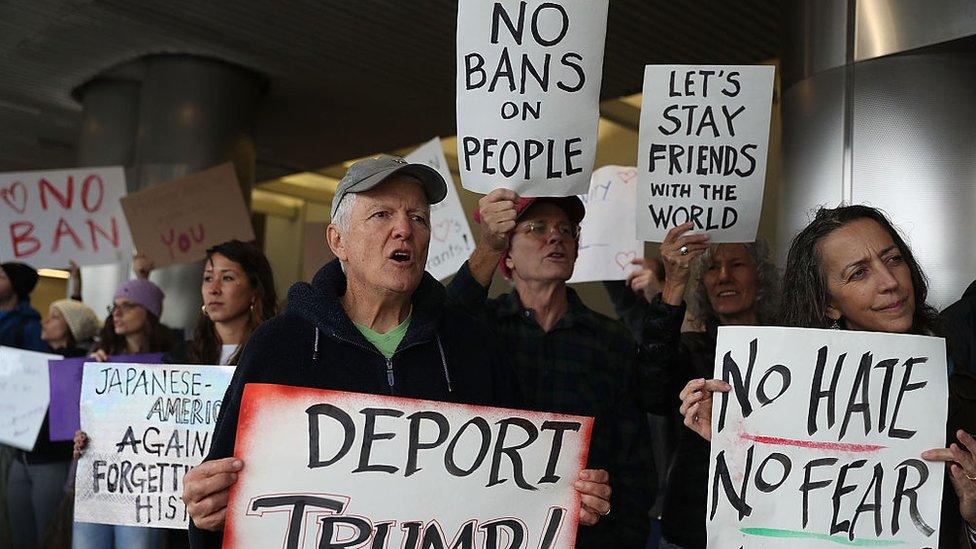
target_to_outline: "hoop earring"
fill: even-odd
[[[201,311],[203,315],[209,318],[209,316],[207,312],[206,305],[202,305],[201,307]]]

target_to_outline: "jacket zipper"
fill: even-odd
[[[388,358],[384,357],[386,364],[388,385],[391,389],[391,395],[395,386],[395,380],[392,357]],[[358,343],[344,338],[332,332],[332,336],[338,340],[375,354],[383,355],[376,350],[368,348]],[[426,341],[416,341],[398,350],[402,352],[406,350],[426,343]],[[449,392],[453,391],[449,375],[444,363],[445,375],[447,379],[448,387]],[[443,357],[443,350],[441,346],[440,350]],[[440,345],[439,340],[437,345]]]
[[[388,386],[391,388],[391,394],[395,394],[394,390],[395,384],[395,379],[393,371],[392,356],[391,358],[387,358],[380,353],[375,349],[371,349],[333,333],[331,334],[338,340],[371,353],[381,356],[385,359]]]

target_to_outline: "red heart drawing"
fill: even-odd
[[[621,269],[625,269],[630,263],[630,261],[636,258],[636,252],[632,251],[628,252],[618,252],[615,256],[615,261]]]
[[[445,242],[449,234],[452,223],[449,219],[436,224],[432,230],[432,237],[441,242]]]
[[[8,187],[0,189],[0,198],[11,208],[22,214],[25,212],[27,200],[27,190],[23,183],[18,181]]]
[[[634,168],[624,170],[618,170],[618,176],[625,184],[631,182],[637,175],[637,170]]]

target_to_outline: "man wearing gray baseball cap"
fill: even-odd
[[[443,200],[447,191],[446,183],[436,170],[392,156],[383,155],[355,162],[340,181],[332,205],[332,220],[326,231],[326,240],[337,259],[321,268],[310,284],[298,283],[291,287],[285,312],[260,326],[249,339],[225,396],[207,460],[185,476],[183,497],[191,518],[189,534],[192,547],[220,547],[229,490],[249,456],[234,454],[238,417],[245,383],[267,383],[427,399],[468,404],[516,407],[521,403],[514,373],[501,361],[489,328],[471,316],[447,304],[445,288],[425,271],[430,235],[430,205]],[[604,508],[611,492],[605,471],[586,471],[588,479],[575,481],[586,508]],[[581,511],[580,522],[593,523],[600,517]]]
[[[361,160],[351,165],[339,183],[332,202],[331,215],[335,220],[338,207],[347,194],[352,194],[367,191],[376,187],[392,176],[396,175],[413,177],[420,183],[429,205],[440,203],[446,196],[447,192],[446,182],[436,170],[424,164],[411,164],[401,157],[383,154]]]

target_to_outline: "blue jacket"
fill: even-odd
[[[0,345],[41,352],[50,352],[50,348],[40,337],[41,333],[40,314],[30,306],[30,299],[24,299],[19,301],[16,307],[9,311],[0,311]]]
[[[291,287],[285,312],[261,325],[248,340],[223,401],[207,461],[233,456],[239,412],[244,385],[248,383],[269,383],[482,405],[517,407],[521,401],[514,375],[495,350],[488,328],[466,313],[447,306],[445,288],[427,273],[414,294],[411,323],[397,350],[389,361],[363,337],[346,314],[339,300],[345,292],[346,278],[335,259],[318,271],[311,284],[297,283]],[[191,547],[220,547],[222,535],[198,530],[190,519],[189,535]]]

